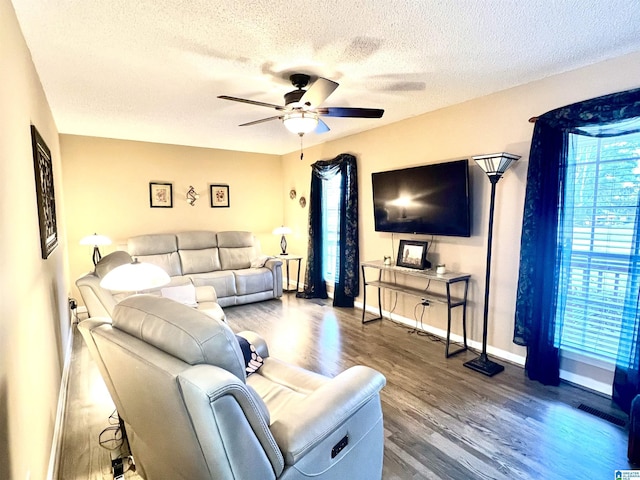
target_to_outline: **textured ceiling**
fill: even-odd
[[[309,146],[393,122],[640,49],[640,8],[638,0],[371,0],[293,2],[289,0],[234,1],[220,0],[12,0],[60,133],[65,133],[280,154],[299,149],[299,137],[288,132],[278,120],[244,128],[237,125],[277,114],[273,109],[219,100],[218,95],[237,96],[274,104],[283,104],[283,94],[293,89],[288,80],[289,73],[300,72],[331,79],[341,84],[322,106],[350,106],[386,109],[382,120],[326,118],[330,133],[305,135],[304,144]]]

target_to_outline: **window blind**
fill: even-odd
[[[339,231],[341,190],[341,175],[337,174],[331,178],[322,182],[323,194],[323,202],[322,211],[324,239],[323,244],[323,274],[325,281],[335,283],[338,279],[338,273]]]
[[[634,270],[634,242],[640,190],[640,133],[616,137],[600,138],[571,134],[563,204],[560,208],[559,242],[562,247],[560,268],[561,268],[557,317],[563,320],[557,323],[556,346],[607,361],[615,362],[621,339],[624,335],[622,318],[628,282],[640,273]]]

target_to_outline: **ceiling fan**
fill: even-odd
[[[266,118],[242,124],[239,126],[249,126],[280,119],[288,130],[301,136],[308,132],[323,133],[330,131],[328,125],[319,117],[381,118],[385,110],[380,109],[343,107],[319,107],[332,94],[339,84],[333,81],[319,77],[305,90],[311,78],[308,74],[295,73],[289,76],[291,82],[296,89],[284,95],[285,105],[283,106],[241,98],[222,95],[217,98],[276,109],[280,114]]]

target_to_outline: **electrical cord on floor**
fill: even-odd
[[[124,455],[116,453],[116,450],[121,450],[125,442],[125,437],[117,410],[114,410],[112,414],[108,417],[109,426],[102,430],[99,435],[99,445],[104,448],[112,452],[112,457],[111,462],[114,475],[114,480],[124,478],[124,473],[130,470],[135,471],[135,464],[131,455]]]

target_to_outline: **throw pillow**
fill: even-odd
[[[197,307],[196,294],[195,287],[191,284],[186,284],[186,285],[170,287],[165,287],[161,289],[161,295],[166,298],[168,298],[191,307]]]
[[[254,345],[244,338],[238,335],[236,335],[239,344],[243,354],[245,364],[246,374],[248,376],[254,373],[263,365],[264,361],[261,357],[256,350]]]
[[[265,255],[263,255],[256,258],[251,261],[251,268],[259,268],[264,267],[265,263],[272,257]]]

